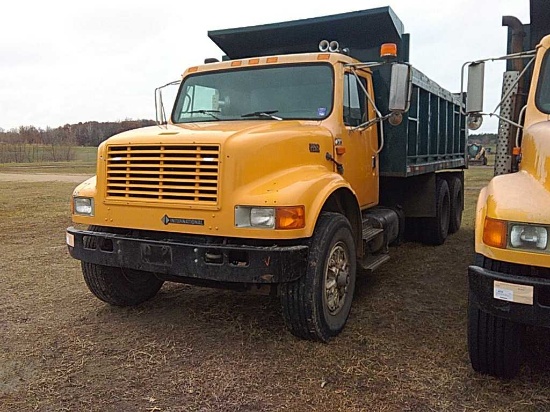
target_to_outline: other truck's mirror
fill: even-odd
[[[483,99],[484,91],[484,70],[485,62],[475,63],[475,62],[468,65],[468,78],[466,102],[466,112],[468,116],[468,128],[472,130],[477,130],[482,124]]]
[[[410,65],[396,63],[392,65],[389,103],[389,109],[391,113],[389,119],[391,125],[399,125],[402,120],[402,113],[406,112],[409,108],[411,91],[410,84]]]
[[[165,124],[165,114],[164,110],[162,97],[162,93],[160,88],[155,89],[155,100],[156,122],[158,125]]]

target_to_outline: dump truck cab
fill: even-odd
[[[511,70],[505,74],[505,88],[502,95],[512,97],[503,103],[507,125],[501,125],[500,132],[519,127],[507,136],[498,136],[502,147],[497,148],[496,175],[480,193],[477,203],[475,237],[475,264],[469,267],[469,352],[473,368],[480,372],[506,378],[516,376],[521,365],[522,351],[522,337],[525,325],[550,327],[550,246],[547,241],[550,230],[550,84],[550,36],[542,37],[543,33],[550,33],[547,19],[542,21],[540,15],[533,18],[531,26],[523,27],[511,18],[504,18],[504,22],[514,21],[510,39],[524,29],[522,37],[531,32],[524,42],[537,44],[533,51],[512,50],[516,57],[523,54],[528,63],[520,66],[521,72]],[[539,13],[550,17],[548,10],[543,2],[531,1],[532,15]],[[523,95],[517,92],[518,86],[526,91],[526,102],[518,105],[519,111],[514,112],[515,100],[523,100]],[[503,166],[509,169],[505,172],[500,172]]]

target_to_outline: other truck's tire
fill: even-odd
[[[424,243],[432,245],[440,245],[444,243],[449,233],[450,213],[450,199],[449,188],[446,180],[437,176],[436,183],[436,216],[425,219],[425,226],[422,235]]]
[[[349,315],[355,289],[356,271],[356,251],[350,223],[343,215],[335,213],[321,213],[309,244],[310,248],[306,273],[294,282],[280,284],[279,291],[283,316],[286,325],[293,335],[304,339],[327,342],[330,338],[339,334],[344,327]]]
[[[85,262],[81,262],[82,271],[85,282],[89,289],[96,297],[105,302],[115,306],[134,306],[144,302],[154,297],[163,285],[163,281],[159,279],[152,273],[134,270],[99,265]],[[85,238],[85,247],[95,247],[93,238]],[[110,231],[109,229],[96,226],[90,226],[88,230],[97,231]]]
[[[521,324],[516,323],[506,319],[497,317],[483,311],[476,306],[470,294],[468,305],[468,347],[471,364],[475,371],[501,378],[510,379],[518,374],[522,360],[522,339],[525,327]],[[475,265],[492,270],[498,270],[499,262],[485,257],[479,253],[475,255]]]
[[[449,187],[450,203],[450,216],[448,233],[451,234],[456,233],[460,228],[462,219],[464,199],[463,186],[462,182],[460,178],[456,176],[450,176],[447,181]]]
[[[505,319],[494,316],[479,309],[470,301],[468,305],[468,347],[471,364],[474,370],[480,373],[486,374],[501,378],[510,379],[517,375],[521,365],[521,339],[523,326]]]

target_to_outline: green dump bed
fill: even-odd
[[[372,9],[316,18],[240,28],[212,31],[208,32],[209,37],[219,46],[229,59],[239,59],[260,56],[316,52],[321,40],[338,41],[341,47],[349,49],[349,54],[361,62],[378,62],[380,45],[384,43],[396,43],[398,47],[398,61],[409,62],[409,35],[404,32],[403,24],[389,6]],[[460,99],[439,86],[417,70],[413,69],[413,85],[411,106],[401,125],[395,126],[384,123],[384,148],[380,155],[380,172],[382,176],[406,177],[445,169],[466,168],[466,138],[465,117],[460,114]],[[383,114],[388,112],[390,69],[387,65],[373,70],[373,81],[377,106]]]

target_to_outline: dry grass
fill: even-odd
[[[443,246],[436,248],[409,243],[391,251],[392,259],[378,271],[359,280],[353,311],[344,333],[327,345],[297,340],[285,331],[276,298],[167,283],[156,298],[140,307],[125,309],[109,307],[90,295],[83,282],[78,262],[68,256],[64,243],[64,228],[69,225],[68,200],[74,185],[65,183],[0,183],[0,272],[2,280],[0,307],[0,411],[328,411],[548,411],[550,375],[548,332],[531,331],[526,363],[518,379],[508,382],[480,376],[470,370],[466,346],[466,268],[473,254],[473,210],[477,190],[468,190],[464,227]],[[488,178],[491,170],[473,169],[467,174],[477,188]]]

